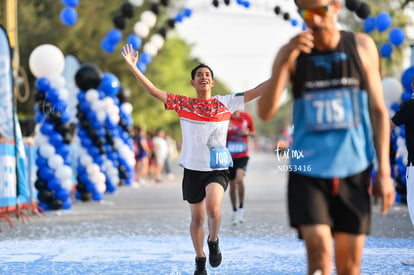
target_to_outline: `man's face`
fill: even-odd
[[[337,14],[340,7],[340,3],[334,0],[297,0],[296,4],[298,8],[298,12],[301,16],[305,22],[308,28],[312,29],[316,36],[323,35],[325,30],[328,30],[335,25],[335,15]]]
[[[193,86],[194,86],[196,90],[208,90],[215,86],[215,82],[212,78],[212,77],[211,73],[209,69],[205,67],[200,67],[196,72],[194,78],[191,82]]]

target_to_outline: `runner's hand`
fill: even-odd
[[[121,54],[126,62],[129,66],[136,66],[137,63],[139,59],[139,54],[138,50],[134,51],[133,46],[130,44],[126,44],[122,49]]]
[[[395,200],[395,188],[393,183],[393,179],[390,177],[383,177],[377,179],[373,190],[374,195],[374,199],[375,205],[377,202],[379,197],[383,198],[382,199],[382,205],[381,212],[383,215],[387,214],[388,209],[394,204]]]

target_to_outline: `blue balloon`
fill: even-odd
[[[374,18],[370,16],[368,17],[364,20],[364,30],[366,33],[370,33],[371,32],[375,29],[376,23],[376,22],[375,18]]]
[[[115,28],[108,32],[106,38],[107,36],[108,41],[112,44],[118,44],[122,39],[122,33],[119,29]]]
[[[119,79],[113,74],[108,72],[104,73],[103,74],[100,86],[99,85],[99,90],[103,91],[107,96],[109,96],[113,97],[117,95],[121,87]]]
[[[59,99],[59,93],[58,89],[52,88],[51,88],[47,90],[45,96],[46,94],[46,98],[49,102],[53,103],[56,103]]]
[[[48,181],[54,177],[54,172],[52,168],[51,170],[51,168],[47,166],[43,166],[43,168],[42,166],[40,170],[39,168],[39,176],[43,179],[47,181]]]
[[[138,35],[134,34],[130,34],[127,38],[127,43],[132,45],[132,47],[136,50],[140,49],[142,45],[142,40]]]
[[[399,110],[400,106],[400,104],[396,102],[395,102],[391,104],[391,110],[394,110],[392,111],[397,112]]]
[[[385,31],[387,29],[391,26],[392,22],[392,18],[391,17],[388,13],[382,12],[378,14],[376,18],[376,23],[377,29],[381,32]]]
[[[405,34],[403,30],[401,28],[397,27],[391,30],[389,34],[389,39],[392,44],[398,47],[399,46],[404,42],[405,38]]]
[[[150,64],[152,60],[151,54],[150,56],[149,54],[145,52],[141,52],[139,57],[139,61],[140,59],[142,63],[143,62],[146,65]]]
[[[75,9],[71,7],[67,7],[63,9],[62,10],[60,14],[60,18],[63,24],[64,24],[67,26],[73,26],[77,21],[77,17],[78,17],[77,13]]]
[[[52,124],[48,122],[44,122],[40,127],[40,129],[41,133],[47,136],[51,134],[53,132],[54,128],[53,124]]]
[[[146,65],[142,62],[138,61],[137,66],[138,69],[143,73],[147,72],[146,71]]]
[[[50,189],[52,191],[56,191],[61,189],[61,180],[55,177],[52,178],[47,181],[47,185],[48,189]]]
[[[62,209],[66,210],[71,208],[72,204],[72,200],[69,198],[67,198],[67,199],[63,201],[62,208]]]
[[[179,13],[178,13],[175,18],[175,22],[182,22],[183,20],[183,14]]]
[[[184,16],[189,17],[192,15],[192,10],[188,8],[186,8],[183,12]]]
[[[65,201],[69,198],[70,194],[69,191],[64,188],[61,188],[55,192],[55,197],[63,201]]]
[[[405,90],[401,95],[401,101],[404,102],[405,102],[411,99],[412,93],[413,92],[409,91]]]
[[[58,147],[63,144],[63,138],[61,134],[57,132],[52,132],[49,136],[49,138],[50,144],[55,145],[53,146]]]
[[[412,87],[411,86],[412,80],[414,76],[414,65],[404,70],[404,71],[401,77],[401,81],[403,86],[405,90],[412,91]]]
[[[107,53],[113,53],[115,51],[116,45],[115,45],[109,41],[110,40],[106,37],[101,40],[101,48]]]
[[[73,7],[77,7],[79,3],[79,0],[61,0],[62,3],[66,6]]]
[[[43,77],[36,79],[35,84],[36,89],[41,92],[44,91],[48,90],[50,86],[50,82],[47,78]]]
[[[385,58],[389,58],[391,55],[393,51],[392,45],[389,43],[383,43],[380,48],[380,53],[381,57]]]

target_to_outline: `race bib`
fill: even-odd
[[[242,141],[229,141],[227,146],[230,152],[230,153],[234,154],[246,152],[247,150],[247,143]]]
[[[227,147],[213,147],[211,148],[210,149],[210,168],[214,169],[218,169],[227,168],[233,166],[233,163],[232,158],[229,151]]]
[[[334,89],[329,91],[313,92],[309,93],[304,96],[305,121],[308,129],[314,131],[319,131],[350,128],[356,125],[358,116],[356,116],[358,104],[354,99],[356,100],[355,91],[348,89]]]

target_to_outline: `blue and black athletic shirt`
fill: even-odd
[[[366,83],[363,72],[361,61],[357,51],[354,33],[341,31],[341,37],[337,48],[329,51],[319,51],[315,49],[309,54],[301,53],[297,59],[296,72],[291,78],[293,85],[292,90],[294,98],[293,109],[293,118],[294,128],[290,161],[291,167],[295,167],[295,172],[321,178],[327,178],[344,177],[356,174],[366,169],[373,162],[374,152],[371,124],[368,109],[368,98],[366,90]]]

